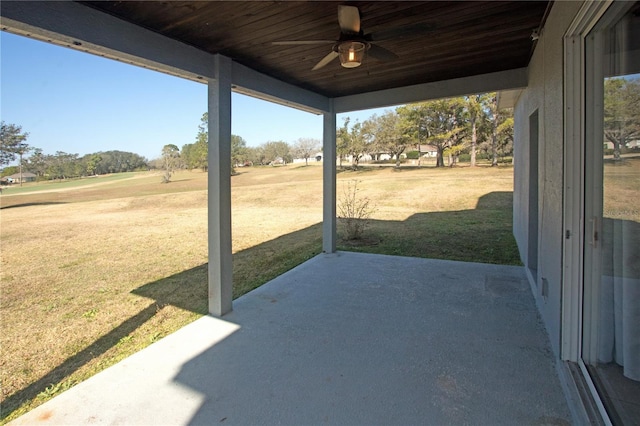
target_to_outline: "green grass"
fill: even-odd
[[[347,241],[341,240],[338,249],[371,253],[486,263],[519,265],[520,261],[510,227],[511,215],[498,209],[487,211],[461,211],[442,213],[432,213],[418,214],[403,223],[394,223],[386,221],[371,221],[367,234],[361,241]],[[503,195],[510,196],[510,192]]]
[[[120,173],[100,176],[62,180],[31,182],[25,183],[21,186],[18,184],[14,184],[3,189],[6,195],[13,194],[24,194],[37,191],[52,190],[64,190],[72,188],[80,188],[90,186],[99,183],[105,183],[123,180],[132,178],[141,173],[139,172],[129,172],[127,173]]]
[[[19,193],[9,191],[0,196],[2,251],[2,306],[0,344],[3,349],[1,415],[4,423],[207,313],[207,174],[195,171],[178,173],[170,184],[162,184],[158,173],[137,173],[56,184],[24,186]],[[450,169],[373,167],[355,171],[341,170],[338,176],[338,192],[348,180],[358,180],[362,196],[370,198],[377,208],[361,241],[337,241],[340,250],[492,263],[519,264],[517,248],[511,233],[512,168],[456,168]],[[234,299],[318,254],[322,246],[322,168],[317,165],[243,168],[232,178]]]

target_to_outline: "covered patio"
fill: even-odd
[[[571,416],[563,394],[548,340],[522,267],[340,252],[318,256],[235,301],[233,311],[221,319],[209,316],[202,318],[114,366],[67,391],[11,423],[16,424],[464,424],[524,424],[555,425],[570,424]]]
[[[4,2],[0,11],[4,30],[207,84],[209,107],[208,193],[209,307],[210,314],[60,395],[15,421],[15,425],[48,422],[55,424],[214,424],[568,424],[572,418],[558,374],[552,349],[523,267],[515,267],[336,252],[336,162],[323,162],[323,254],[232,302],[231,202],[230,196],[231,92],[237,92],[323,115],[323,158],[336,158],[336,114],[482,92],[525,89],[529,83],[529,64],[553,2],[349,2],[359,8],[358,32],[352,15],[346,32],[336,15],[342,2]],[[391,61],[372,60],[354,69],[341,68],[337,61],[318,70],[313,66],[339,50],[346,36],[368,43],[378,40],[372,34],[389,38],[378,45],[398,57]],[[282,42],[320,39],[330,44],[282,46]],[[417,30],[413,36],[401,28]]]

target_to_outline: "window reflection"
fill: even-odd
[[[605,35],[602,117],[603,122],[602,157],[602,187],[596,191],[602,190],[600,241],[601,246],[596,252],[601,266],[599,280],[597,325],[597,364],[589,366],[594,383],[613,422],[617,424],[640,424],[640,36],[640,24],[637,5],[615,24]]]

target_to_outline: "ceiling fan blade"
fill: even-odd
[[[313,71],[317,70],[324,67],[340,55],[336,51],[332,51],[327,55],[312,68]]]
[[[385,62],[397,59],[400,57],[392,52],[382,47],[372,44],[367,52],[368,55],[380,61]]]
[[[354,6],[338,5],[338,19],[340,28],[342,32],[347,33],[359,33],[361,28],[360,27],[360,14],[358,8]]]
[[[365,35],[365,39],[369,41],[378,41],[394,39],[398,39],[406,37],[411,37],[421,35],[432,31],[435,29],[435,25],[426,23],[418,23],[400,27],[385,30],[382,30],[377,32]]]
[[[330,44],[335,43],[335,40],[291,40],[287,41],[276,41],[272,42],[272,45],[309,45]]]

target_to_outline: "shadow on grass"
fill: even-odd
[[[294,163],[294,165],[290,168],[295,169],[304,169],[314,165],[313,163],[317,162],[316,161],[310,159],[308,163],[309,164],[306,164]]]
[[[50,386],[60,383],[71,374],[79,369],[95,357],[99,356],[118,343],[121,338],[126,336],[132,332],[152,317],[156,312],[157,308],[155,304],[151,304],[134,316],[127,319],[107,334],[99,338],[93,343],[69,358],[36,381],[6,398],[2,403],[2,412],[0,416],[1,421],[10,415],[25,402],[35,399]]]
[[[494,192],[481,196],[474,210],[420,213],[415,214],[403,221],[385,221],[371,220],[362,240],[347,241],[341,240],[337,246],[340,250],[382,254],[484,263],[515,265],[521,265],[518,249],[512,231],[512,192]]]
[[[493,192],[481,197],[475,209],[462,211],[419,213],[413,215],[404,221],[372,221],[362,241],[341,241],[338,245],[338,250],[499,264],[520,264],[517,247],[512,234],[512,192]],[[136,295],[150,299],[150,304],[136,315],[127,319],[114,329],[56,367],[35,382],[9,396],[2,404],[0,419],[4,419],[24,403],[36,399],[48,386],[62,382],[91,360],[104,354],[122,339],[147,322],[164,306],[169,305],[200,314],[205,315],[208,309],[207,263],[142,286],[131,292]],[[256,288],[320,253],[322,244],[322,224],[316,224],[304,229],[288,234],[233,254],[234,299]]]
[[[235,299],[269,281],[320,253],[322,241],[322,229],[321,224],[316,224],[304,229],[290,233],[233,254],[233,298]],[[145,285],[133,290],[132,294],[155,300],[160,307],[170,305],[201,314],[207,314],[208,306],[207,263],[197,267]]]
[[[35,206],[48,205],[67,204],[67,202],[26,202],[28,203],[23,203],[8,205],[0,206],[0,210],[23,207]]]
[[[9,396],[1,403],[0,420],[4,420],[25,403],[35,400],[43,393],[49,394],[41,399],[41,403],[64,388],[61,384],[77,371],[92,360],[101,356],[119,343],[121,339],[126,337],[154,317],[162,307],[169,305],[204,315],[208,313],[207,263],[196,267],[142,286],[133,290],[132,294],[151,299],[148,306],[113,329],[51,370],[39,379]],[[234,299],[242,295],[320,253],[322,233],[321,223],[277,238],[233,254],[234,270]],[[47,392],[47,388],[58,390]]]

